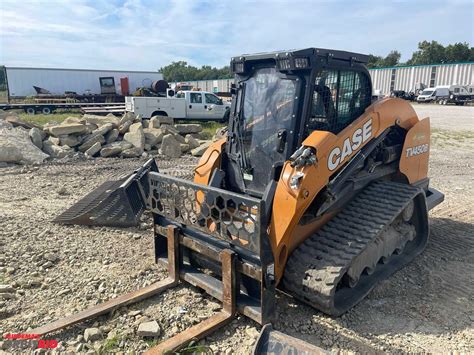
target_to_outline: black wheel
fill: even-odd
[[[168,116],[168,114],[166,112],[162,111],[156,111],[152,113],[151,117],[159,115],[160,116]]]
[[[32,107],[27,107],[26,109],[25,107],[25,112],[29,115],[34,115],[36,112],[34,108]]]
[[[42,114],[47,115],[51,114],[52,111],[50,107],[43,107],[42,110]]]

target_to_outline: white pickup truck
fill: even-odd
[[[179,91],[175,96],[161,97],[126,97],[125,101],[126,111],[132,112],[144,118],[149,118],[156,115],[170,116],[176,119],[201,120],[206,120],[227,121],[229,114],[230,104],[225,103],[213,93],[201,91]]]

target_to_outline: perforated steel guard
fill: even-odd
[[[263,201],[255,198],[208,186],[200,185],[181,179],[168,176],[160,173],[150,172],[149,175],[151,191],[148,203],[151,211],[188,227],[194,228],[237,246],[247,249],[260,256],[261,230],[263,207]]]

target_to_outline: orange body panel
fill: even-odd
[[[221,161],[221,154],[226,141],[224,138],[211,144],[200,159],[198,165],[195,169],[194,180],[195,183],[204,185],[208,185],[211,178],[213,172],[216,168],[220,167]]]
[[[427,177],[429,160],[430,132],[430,122],[429,118],[425,118],[412,127],[407,133],[404,144],[400,161],[400,172],[404,174],[407,178],[409,183],[411,184]]]
[[[226,140],[223,138],[211,144],[204,153],[200,159],[198,165],[195,169],[194,174],[194,182],[198,184],[208,185],[212,176],[212,174],[215,169],[220,167],[221,161],[221,156]],[[204,200],[204,192],[200,191],[196,191],[196,200],[199,207]]]
[[[314,165],[297,168],[291,167],[290,163],[286,162],[276,189],[269,232],[271,246],[275,259],[275,272],[277,280],[281,279],[288,256],[304,239],[314,232],[328,220],[314,223],[310,226],[299,226],[298,223],[306,210],[317,195],[327,184],[331,176],[338,171],[366,144],[372,139],[380,135],[385,129],[396,124],[403,128],[408,130],[420,122],[414,110],[408,102],[397,98],[390,98],[379,101],[368,107],[364,114],[337,135],[323,131],[315,131],[309,135],[302,145],[315,148],[317,161]],[[290,184],[291,179],[298,171],[304,174],[297,189],[291,189]]]

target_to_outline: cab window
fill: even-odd
[[[329,131],[336,134],[360,116],[370,104],[371,98],[371,87],[369,79],[365,73],[356,71],[346,70],[322,70],[316,77],[313,95],[312,112],[308,123],[306,127],[308,134],[315,130],[320,130]]]
[[[217,96],[210,94],[205,94],[205,97],[206,103],[210,104],[214,104],[218,105],[220,104],[220,100]]]
[[[202,102],[202,97],[201,93],[190,93],[190,103],[201,104]]]

